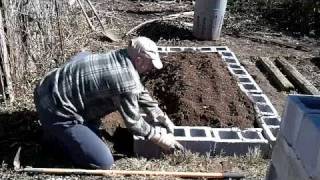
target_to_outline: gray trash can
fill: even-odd
[[[196,0],[194,13],[193,30],[193,34],[196,38],[204,40],[217,40],[220,38],[221,28],[222,30],[223,21],[227,3],[227,0]]]

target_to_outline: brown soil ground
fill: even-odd
[[[150,74],[147,78],[146,86],[159,101],[163,110],[167,112],[176,125],[193,126],[230,127],[252,127],[255,118],[253,106],[244,93],[238,88],[236,80],[229,74],[225,64],[217,54],[211,53],[174,53],[162,58],[165,65],[163,69]]]

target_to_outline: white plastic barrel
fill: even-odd
[[[221,28],[222,30],[223,21],[227,3],[227,0],[196,0],[194,14],[193,30],[193,34],[196,38],[204,40],[217,40],[220,38]]]

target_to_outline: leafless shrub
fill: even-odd
[[[34,0],[30,1],[26,0],[5,0],[3,4],[3,8],[5,16],[6,33],[9,50],[10,65],[13,78],[15,92],[18,97],[27,95],[31,96],[34,85],[45,73],[53,68],[58,66],[64,62],[73,54],[81,49],[85,48],[89,40],[88,36],[93,33],[88,27],[84,18],[79,8],[68,6],[67,2],[56,0]]]

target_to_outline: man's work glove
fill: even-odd
[[[156,118],[159,123],[166,128],[168,133],[174,133],[174,129],[175,125],[173,123],[167,115],[165,112],[163,115],[157,116],[157,118]]]
[[[150,141],[158,145],[162,148],[167,151],[178,150],[184,150],[184,148],[179,142],[175,140],[173,134],[171,133],[164,133],[156,132],[155,129],[152,129],[153,133],[152,131],[149,138],[150,140]]]

